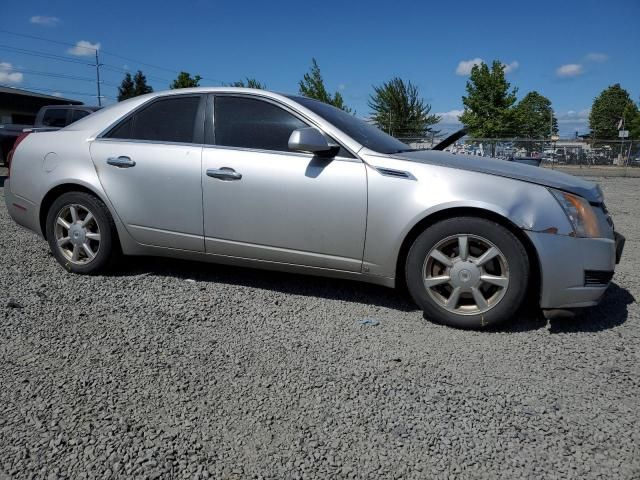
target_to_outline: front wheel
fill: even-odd
[[[417,237],[408,254],[405,269],[408,290],[427,318],[443,324],[461,328],[482,328],[508,320],[520,307],[524,301],[529,280],[529,263],[527,254],[521,242],[507,229],[498,223],[477,217],[458,217],[439,222],[430,227]]]
[[[116,229],[112,218],[104,203],[94,196],[83,192],[69,192],[62,195],[54,201],[48,212],[46,223],[47,238],[51,251],[59,263],[69,271],[75,273],[93,274],[103,271],[112,263],[116,256]]]

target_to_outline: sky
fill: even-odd
[[[417,85],[423,98],[442,117],[441,130],[455,130],[469,72],[474,62],[499,60],[507,66],[507,80],[518,89],[519,98],[534,90],[550,98],[563,136],[588,132],[588,114],[594,97],[608,86],[619,82],[637,102],[640,98],[640,0],[583,0],[520,2],[509,1],[395,2],[328,0],[322,2],[189,0],[181,2],[137,1],[82,2],[67,0],[35,0],[5,4],[0,15],[0,85],[9,85],[78,99],[96,105],[95,64],[94,48],[99,48],[104,103],[113,103],[124,72],[142,69],[155,90],[164,90],[181,69],[204,77],[201,85],[220,85],[253,76],[276,92],[297,93],[299,80],[309,69],[312,57],[317,60],[329,91],[340,91],[346,102],[361,118],[369,115],[368,99],[373,87],[398,76]]]

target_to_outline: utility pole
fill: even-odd
[[[625,124],[624,111],[623,114],[620,124],[621,127],[618,132],[620,140],[620,164],[624,164],[625,163],[624,158],[624,143],[625,137],[623,136],[624,134],[625,128]]]
[[[96,49],[95,52],[95,58],[96,64],[95,62],[96,70],[97,90],[97,94],[98,106],[102,106],[101,102],[101,98],[100,77],[100,68],[101,64],[99,62],[98,49]]]

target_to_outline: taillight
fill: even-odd
[[[8,173],[8,177],[10,177],[12,159],[15,151],[19,145],[31,132],[23,132],[17,137],[15,141],[12,149],[8,154],[7,159]]]

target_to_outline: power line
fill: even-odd
[[[18,72],[30,75],[45,76],[55,78],[67,79],[81,81],[91,82],[95,82],[94,78],[85,77],[81,77],[72,75],[63,74],[48,72],[43,72],[34,70],[24,69],[12,69],[11,72]],[[107,82],[101,80],[101,84],[109,86],[117,87],[117,85]]]
[[[0,29],[0,32],[20,37],[29,38],[38,40],[62,45],[88,49],[94,52],[99,50],[102,55],[106,55],[118,58],[151,68],[165,71],[174,74],[181,72],[175,69],[148,63],[142,61],[103,50],[79,45],[67,42],[55,40],[37,36],[24,34],[2,29]],[[222,84],[224,84],[223,80],[201,77],[204,80]],[[152,78],[149,74],[148,78]]]
[[[84,92],[70,91],[54,89],[37,87],[32,86],[27,84],[28,85],[21,85],[21,87],[24,87],[30,90],[40,91],[45,92],[51,92],[63,94],[68,95],[73,95],[86,96],[94,98],[97,96],[91,93]],[[12,88],[16,88],[15,85],[5,84],[0,84],[0,86]],[[107,96],[103,96],[103,97],[115,100],[115,97]]]
[[[55,40],[37,36],[19,33],[6,30],[0,28],[0,33],[5,33],[16,36],[44,41],[51,43],[81,48],[84,48],[88,50],[95,51],[96,49],[92,47],[82,46],[75,44],[67,42]]]
[[[127,69],[115,66],[116,65],[106,64],[102,63],[101,66],[106,70],[115,72],[120,73],[133,73]],[[153,75],[145,74],[145,78],[146,77],[150,79],[167,83],[167,84],[171,82],[170,80]]]
[[[4,50],[11,51],[22,54],[57,60],[72,63],[84,65],[94,66],[94,63],[88,63],[84,61],[70,58],[54,54],[47,53],[34,50],[26,49],[19,48],[6,45],[0,45],[0,49]]]

